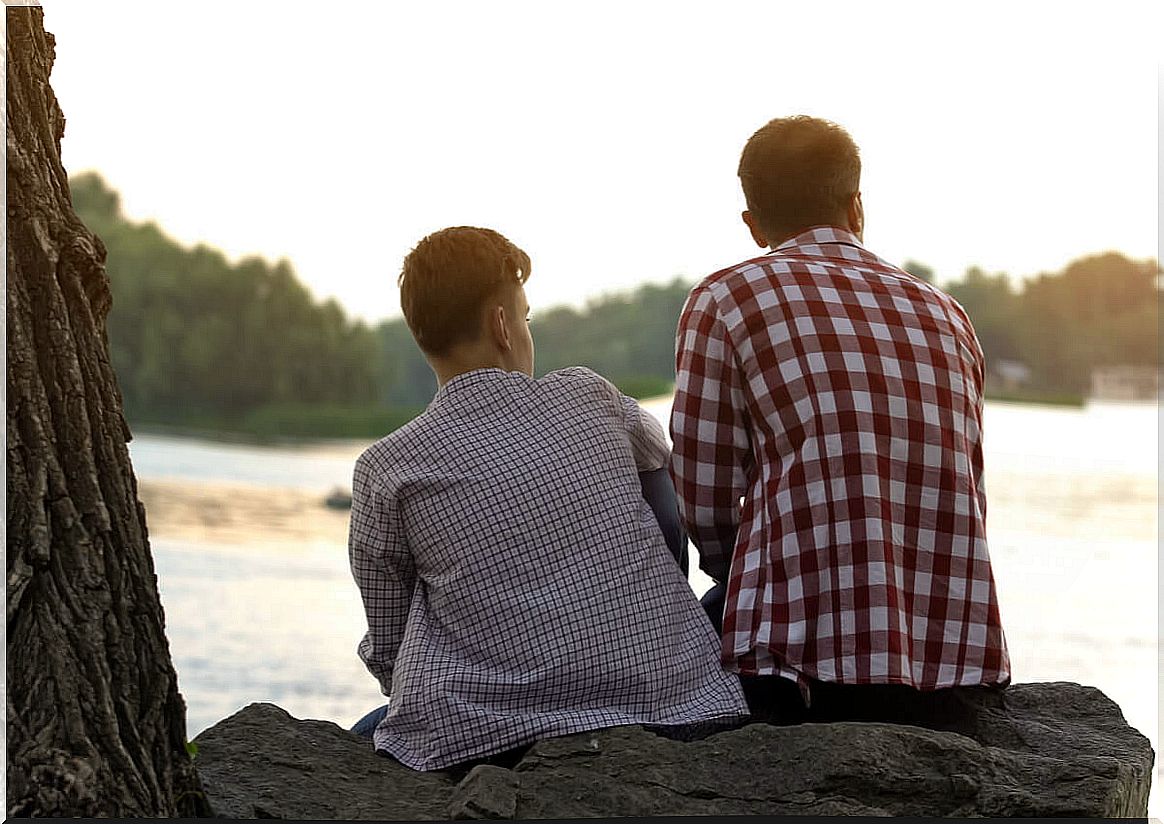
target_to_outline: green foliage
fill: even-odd
[[[129,222],[121,212],[120,197],[92,172],[70,180],[74,209],[105,243],[114,303],[108,321],[109,345],[127,416],[134,423],[242,433],[253,437],[379,437],[407,421],[431,400],[437,383],[402,318],[372,327],[347,318],[335,300],[316,301],[285,260],[273,264],[252,256],[233,264],[208,246],[184,247],[165,235],[155,224]],[[1093,366],[1112,364],[1146,365],[1158,363],[1158,265],[1110,253],[1075,260],[1062,273],[1041,275],[1016,290],[1005,274],[988,274],[975,267],[943,287],[965,307],[980,338],[989,365],[1010,359],[1027,364],[1032,376],[1021,397],[1027,401],[1075,402],[1085,394]],[[573,364],[588,366],[611,380],[626,393],[641,399],[670,393],[674,382],[674,334],[691,282],[677,279],[595,299],[581,309],[558,307],[535,313],[531,323],[538,375]],[[932,283],[934,270],[911,260],[905,268]]]
[[[203,422],[218,428],[238,424],[259,409],[282,404],[374,405],[379,384],[380,340],[365,324],[348,320],[334,299],[319,304],[297,279],[287,260],[272,264],[252,256],[232,265],[221,252],[202,245],[190,249],[175,242],[152,223],[132,223],[121,214],[119,198],[97,174],[85,174],[70,180],[74,209],[105,243],[114,303],[107,324],[112,361],[118,375],[127,417],[134,421]]]
[[[240,423],[239,431],[261,438],[287,437],[308,438],[328,438],[335,437],[372,439],[382,437],[411,420],[423,408],[388,408],[372,405],[350,407],[346,406],[288,403],[263,406],[247,414]]]
[[[946,284],[945,290],[961,304],[969,316],[981,343],[988,364],[994,364],[1001,360],[1022,360],[1018,339],[1020,303],[1018,294],[1013,290],[1006,274],[988,275],[977,267],[970,267],[962,280]]]
[[[932,268],[909,258],[902,266],[905,271],[928,283],[935,283],[935,273]]]
[[[384,404],[406,406],[425,406],[436,392],[436,379],[413,338],[404,320],[399,318],[381,323],[376,329],[379,346],[380,366],[379,400]]]
[[[667,285],[645,284],[631,293],[608,295],[589,302],[583,311],[562,307],[534,314],[531,325],[536,347],[536,363],[539,374],[572,365],[588,366],[617,384],[628,379],[655,377],[669,383],[674,380],[674,340],[679,314],[693,284],[676,278]]]
[[[538,375],[569,366],[587,366],[609,379],[625,393],[639,399],[671,393],[674,379],[674,338],[679,314],[692,284],[678,278],[667,285],[647,284],[629,293],[610,295],[593,300],[583,309],[557,307],[532,313],[531,328],[535,344],[535,368]],[[382,323],[378,328],[382,357],[380,401],[393,405],[422,406],[430,400],[436,388],[435,379],[401,318]]]
[[[643,375],[620,378],[615,384],[621,392],[639,400],[654,398],[672,394],[674,387],[673,381],[657,376]]]
[[[1159,266],[1155,260],[1135,261],[1115,252],[1076,259],[1062,273],[1042,274],[1027,281],[1021,292],[1013,289],[1006,274],[988,275],[975,266],[968,270],[961,281],[947,283],[945,289],[964,306],[982,343],[988,366],[1002,360],[1020,361],[1031,370],[1031,380],[1023,398],[1081,399],[1088,392],[1092,368],[1107,365],[1155,366],[1158,362]]]

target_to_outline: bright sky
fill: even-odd
[[[735,173],[739,152],[751,132],[773,117],[804,112],[833,119],[848,128],[863,151],[867,246],[892,261],[921,260],[949,279],[972,265],[1022,276],[1058,269],[1077,256],[1114,249],[1138,258],[1157,256],[1160,12],[1154,3],[978,2],[961,3],[601,2],[207,2],[44,0],[46,28],[58,38],[52,82],[68,122],[62,153],[70,173],[96,168],[120,194],[131,219],[153,219],[182,242],[204,241],[236,256],[287,257],[317,296],[335,295],[352,312],[371,320],[399,313],[394,281],[403,257],[421,236],[446,225],[471,224],[498,228],[534,259],[528,293],[534,309],[682,275],[693,279],[757,253],[738,215],[744,204]]]

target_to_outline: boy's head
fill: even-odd
[[[496,231],[475,227],[450,227],[426,236],[406,257],[398,281],[403,315],[418,345],[430,361],[454,358],[461,354],[471,359],[484,354],[496,355],[502,368],[533,374],[533,346],[527,324],[528,307],[523,286],[530,274],[531,264],[527,254]]]

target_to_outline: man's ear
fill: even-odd
[[[741,214],[742,219],[748,228],[754,241],[762,248],[769,248],[770,244],[763,229],[759,225],[759,223],[753,213],[748,210],[744,210]]]
[[[490,308],[488,316],[489,331],[499,349],[504,352],[509,352],[512,348],[512,343],[509,332],[505,310],[504,306],[499,304]]]
[[[851,197],[847,210],[847,216],[849,228],[858,238],[863,240],[862,236],[865,222],[861,193],[858,191]]]

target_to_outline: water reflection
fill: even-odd
[[[244,544],[216,543],[210,548],[200,541],[160,538],[152,542],[171,650],[188,710],[189,737],[255,700],[275,702],[297,717],[325,718],[348,724],[381,700],[376,685],[354,653],[365,624],[359,598],[346,567],[346,555],[341,541],[287,545],[267,541]]]
[[[130,445],[147,515],[172,652],[188,707],[190,737],[251,701],[273,701],[299,717],[327,718],[348,725],[381,700],[375,684],[355,656],[355,647],[365,627],[358,594],[346,566],[346,513],[327,509],[322,502],[330,489],[350,484],[352,464],[367,443],[341,442],[321,446],[265,448],[143,436]],[[1121,705],[1128,720],[1158,745],[1157,640],[1157,419],[1155,407],[1111,404],[1075,411],[988,403],[985,441],[991,550],[1016,681],[1069,680],[1097,686]],[[693,569],[691,586],[701,593],[710,582]],[[669,404],[659,400],[648,407],[665,422]],[[1153,791],[1152,811],[1159,816],[1159,791]]]

